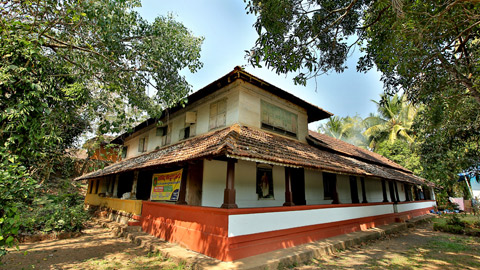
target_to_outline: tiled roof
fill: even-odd
[[[363,153],[362,158],[357,158],[350,152],[343,154],[336,153],[294,140],[262,131],[254,128],[237,125],[233,125],[228,127],[202,135],[135,157],[118,162],[102,169],[76,178],[76,180],[89,179],[145,168],[165,165],[199,159],[226,156],[232,158],[293,167],[301,167],[343,174],[349,174],[361,176],[369,176],[390,179],[418,184],[422,184],[424,180],[415,176],[407,170],[400,170],[392,166],[384,166],[391,163],[398,165],[388,160],[381,162],[366,162],[368,153]],[[373,154],[372,158],[380,159]]]
[[[413,173],[407,169],[383,156],[373,152],[353,145],[327,135],[316,132],[309,130],[309,136],[314,140],[316,145],[327,150],[336,152],[359,159],[381,165],[386,166],[405,171],[406,172]]]

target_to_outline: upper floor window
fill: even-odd
[[[148,141],[148,137],[144,137],[139,139],[138,148],[138,152],[146,152],[147,150]]]
[[[128,146],[123,146],[121,152],[121,158],[124,159],[127,157]]]
[[[185,139],[189,139],[187,138],[193,137],[195,136],[195,132],[196,126],[195,124],[186,124],[185,128],[181,129],[180,132],[180,136],[179,134],[180,140]]]
[[[214,128],[222,127],[226,125],[226,113],[227,101],[226,99],[222,99],[217,101],[210,104],[210,110],[209,129],[216,129]]]
[[[293,113],[274,105],[267,102],[261,99],[261,128],[267,129],[286,135],[296,137],[297,133],[297,115]]]
[[[161,146],[167,145],[170,144],[171,140],[171,126],[169,125],[168,125],[161,127],[157,127],[156,132],[156,136],[162,137],[161,138]]]

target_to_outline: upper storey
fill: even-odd
[[[239,124],[259,129],[305,142],[308,135],[308,123],[330,117],[332,114],[266,82],[244,71],[239,66],[224,76],[189,96],[186,107],[178,106],[165,111],[160,119],[150,119],[136,126],[132,132],[123,134],[111,142],[124,145],[123,158],[130,158],[159,148],[174,143],[230,125]]]

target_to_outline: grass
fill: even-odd
[[[77,266],[83,269],[115,270],[126,269],[131,269],[135,270],[148,269],[175,270],[186,270],[191,268],[183,261],[178,263],[171,260],[165,257],[161,253],[157,252],[150,252],[145,255],[140,255],[130,256],[126,258],[119,259],[115,257],[111,258],[95,258],[87,260],[81,265]]]

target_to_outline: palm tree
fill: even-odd
[[[363,120],[360,116],[357,115],[352,117],[349,116],[345,117],[331,116],[325,124],[320,125],[318,131],[322,133],[357,146],[366,148],[368,142],[363,134],[365,128]]]
[[[377,144],[380,142],[387,140],[391,143],[394,143],[397,139],[401,139],[411,143],[415,140],[412,136],[412,125],[417,112],[417,108],[407,101],[406,97],[403,95],[400,96],[396,94],[392,97],[382,93],[380,102],[374,101],[377,105],[378,114],[372,114],[364,120],[366,128],[364,135],[369,139],[369,148],[374,151]]]

